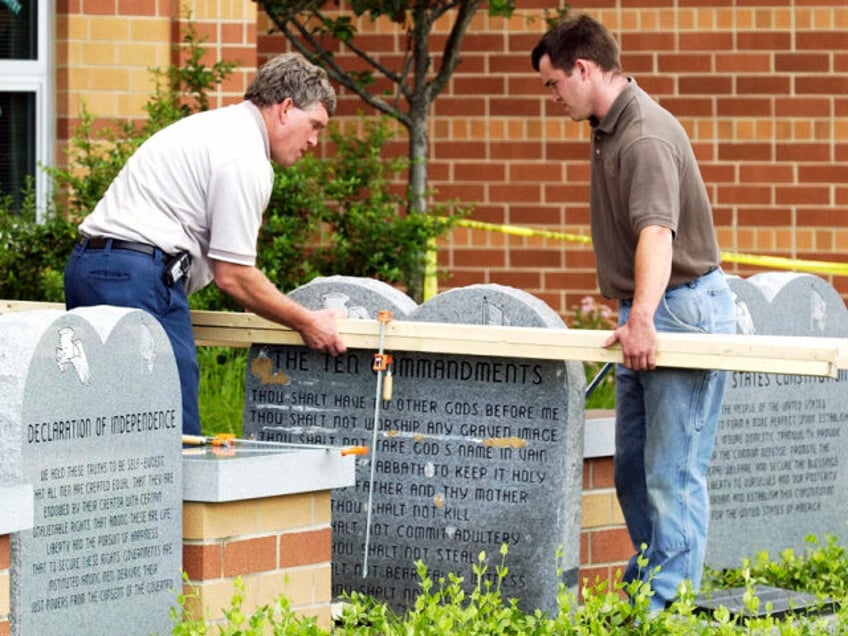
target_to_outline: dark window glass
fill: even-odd
[[[11,60],[37,60],[37,8],[38,2],[34,0],[0,0],[0,59]]]
[[[0,92],[0,148],[7,150],[0,153],[0,196],[12,195],[15,209],[19,208],[21,194],[26,182],[27,176],[35,176],[35,92]]]

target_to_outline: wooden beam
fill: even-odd
[[[396,351],[518,358],[618,363],[622,361],[620,348],[603,349],[602,345],[612,332],[603,330],[581,330],[432,323],[395,320],[384,324],[384,349],[389,352]],[[848,369],[848,339],[808,337],[659,333],[657,339],[657,361],[659,366],[685,368],[704,368],[740,371],[836,377],[839,369]],[[192,311],[192,318],[197,344],[203,346],[247,347],[255,343],[295,345],[304,344],[298,333],[250,313]],[[338,319],[339,331],[350,349],[379,350],[380,323],[376,320]],[[61,304],[0,301],[0,313],[10,311],[63,308]]]
[[[432,323],[397,320],[385,325],[384,350],[481,356],[498,356],[514,358],[622,362],[620,347],[605,350],[602,345],[612,332],[603,330],[581,330]],[[848,339],[805,337],[659,333],[658,338],[657,363],[662,367],[701,368],[804,375],[835,376],[838,370],[848,368]],[[271,344],[303,344],[298,334],[250,314],[223,314],[211,312],[193,312],[197,341],[212,342],[226,340],[233,346],[244,346],[256,342]],[[374,320],[339,319],[338,324],[348,348],[378,350],[380,322]]]
[[[55,303],[32,301],[4,300],[0,300],[0,314],[18,311],[33,311],[51,309],[65,310],[64,303]]]

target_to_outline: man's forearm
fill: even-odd
[[[648,226],[641,231],[635,257],[634,294],[631,312],[631,319],[652,322],[657,308],[665,292],[670,278],[672,257],[672,234],[669,229],[658,226]]]

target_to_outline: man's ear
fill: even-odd
[[[582,59],[575,60],[574,71],[578,71],[580,79],[586,79],[588,76],[591,70],[586,60]]]
[[[277,105],[279,112],[278,116],[281,123],[286,124],[287,114],[288,110],[294,106],[292,98],[285,98],[285,99]]]

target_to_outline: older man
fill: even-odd
[[[256,266],[256,244],[263,213],[271,196],[274,178],[271,161],[283,166],[293,165],[309,147],[314,146],[335,109],[336,98],[325,72],[296,54],[284,54],[270,60],[259,70],[241,103],[188,116],[153,135],[134,153],[90,215],[79,225],[83,238],[72,252],[64,276],[67,308],[105,304],[140,308],[158,318],[170,339],[176,357],[182,389],[184,434],[197,434],[201,431],[198,408],[198,367],[187,295],[213,282],[246,309],[298,331],[310,348],[335,355],[345,351],[331,310],[311,311],[288,299]]]

